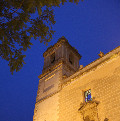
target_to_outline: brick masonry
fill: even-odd
[[[73,81],[69,83],[65,86],[64,87],[59,94],[59,117],[58,121],[83,121],[83,117],[79,112],[78,110],[80,106],[81,105],[79,104],[84,102],[84,93],[82,93],[86,90],[91,89],[91,93],[95,100],[99,102],[97,109],[98,115],[98,120],[100,121],[104,121],[105,118],[109,119],[111,121],[120,121],[120,97],[119,99],[120,91],[120,56],[117,57],[109,60],[110,61],[105,62],[100,65],[94,70],[88,72],[83,75],[79,76]]]
[[[33,120],[34,121],[120,121],[120,97],[119,99],[120,93],[120,47],[118,47],[104,56],[96,60],[85,67],[84,68],[80,68],[77,72],[73,74],[74,70],[71,73],[71,67],[68,67],[69,62],[64,63],[58,64],[60,66],[56,66],[49,74],[49,72],[47,68],[43,69],[47,72],[39,77],[41,78],[39,82],[37,95],[34,113]],[[85,99],[84,92],[88,90],[91,89],[92,101],[86,102],[85,103]],[[59,44],[59,49],[63,48],[64,51],[69,50],[68,48],[66,49],[63,47],[67,47],[62,45],[62,48]],[[67,56],[65,56],[66,60],[68,59],[68,55],[66,54]],[[79,67],[75,65],[74,65],[75,69]],[[58,53],[58,55],[56,54],[57,58],[60,54]],[[67,77],[62,78],[64,77],[63,76],[67,75]],[[47,65],[44,65],[44,67],[47,67]],[[68,75],[72,74],[71,76]],[[77,60],[76,63],[77,65]]]

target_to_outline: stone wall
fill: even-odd
[[[58,121],[81,121],[85,120],[87,121],[85,115],[83,118],[83,114],[79,110],[81,104],[86,105],[84,97],[84,92],[89,89],[91,89],[91,94],[94,101],[97,102],[96,110],[97,114],[97,119],[92,117],[92,120],[97,121],[104,121],[105,117],[107,119],[109,119],[109,121],[120,121],[120,97],[119,99],[120,91],[120,58],[119,54],[115,55],[114,55],[109,59],[100,64],[99,65],[88,72],[82,74],[78,76],[74,79],[72,81],[68,81],[63,87],[63,88],[59,93],[59,117]],[[94,115],[95,113],[91,114],[88,114],[88,116],[92,116],[94,117]],[[90,117],[89,117],[88,121],[90,121]],[[91,110],[92,107],[88,109]]]
[[[33,121],[57,121],[58,119],[58,109],[59,111],[58,99],[59,95],[58,97],[58,93],[54,95],[41,102],[39,102],[35,104],[35,108],[34,112]]]

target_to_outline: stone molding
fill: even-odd
[[[82,115],[83,116],[83,120],[86,121],[99,121],[98,115],[98,111],[97,107],[99,103],[98,101],[93,100],[91,101],[90,101],[83,103],[80,104],[80,108],[78,110]]]
[[[60,46],[61,44],[65,44],[66,46],[72,50],[73,50],[73,51],[79,58],[80,60],[81,56],[75,48],[70,45],[65,37],[63,37],[61,38],[56,42],[58,43],[56,43],[52,46],[47,49],[43,54],[43,57],[47,56],[47,54],[51,52],[56,48]]]

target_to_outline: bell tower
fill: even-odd
[[[61,37],[57,42],[57,43],[52,46],[49,47],[43,54],[44,60],[44,64],[42,72],[42,74],[38,76],[40,80],[39,81],[38,89],[37,94],[35,107],[33,121],[57,121],[58,117],[59,106],[59,91],[61,90],[61,86],[63,82],[64,79],[70,76],[74,73],[79,69],[79,60],[81,57],[81,56],[75,48],[70,45],[65,37]]]

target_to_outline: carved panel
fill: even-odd
[[[85,103],[81,103],[81,107],[80,105],[79,111],[83,116],[83,120],[86,121],[99,121],[98,116],[98,112],[97,108],[98,102],[94,101],[89,101]]]

